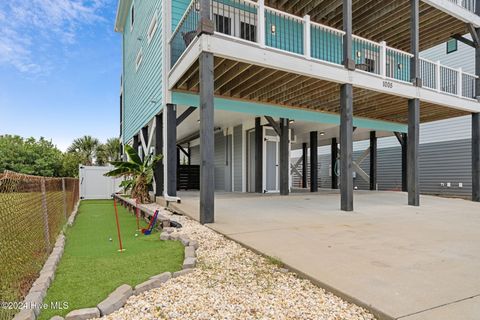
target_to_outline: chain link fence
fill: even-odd
[[[18,310],[11,310],[3,304],[20,302],[27,293],[53,248],[56,238],[64,226],[79,199],[79,190],[78,179],[70,178],[50,178],[20,174],[10,171],[0,172],[0,304],[0,319],[11,319]]]

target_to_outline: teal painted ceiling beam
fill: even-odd
[[[245,113],[260,116],[269,115],[267,116],[287,118],[299,121],[315,122],[320,123],[335,124],[340,125],[340,116],[335,114],[296,109],[277,106],[268,104],[251,102],[221,98],[214,98],[215,109],[220,110]],[[398,132],[407,133],[407,125],[385,121],[354,117],[353,121],[353,125],[360,128],[366,128],[378,131]],[[199,95],[180,92],[172,92],[172,103],[179,105],[199,107]]]

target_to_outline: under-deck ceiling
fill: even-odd
[[[214,83],[215,96],[220,97],[231,98],[272,104],[284,106],[338,114],[340,110],[340,95],[339,84],[295,74],[222,58],[215,56]],[[406,98],[386,94],[354,87],[354,116],[407,124],[408,120],[407,114],[408,102]],[[429,103],[421,102],[420,122],[425,122],[439,120],[469,114],[466,112]],[[199,83],[198,60],[176,84],[174,90],[180,91],[199,92]]]
[[[378,42],[386,41],[389,46],[406,51],[410,51],[410,0],[352,0],[353,18],[353,34]],[[447,41],[453,34],[467,34],[468,30],[465,23],[450,15],[425,3],[420,0],[420,49],[424,50]],[[343,20],[342,15],[342,0],[265,0],[265,5],[300,16],[310,15],[312,20],[338,29],[342,29]]]

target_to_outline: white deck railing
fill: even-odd
[[[303,18],[265,6],[263,0],[256,2],[245,0],[212,0],[211,5],[211,16],[214,21],[216,33],[220,33],[254,43],[261,47],[267,47],[300,55],[306,58],[341,65],[343,60],[343,44],[344,32],[315,22],[311,22],[308,15]],[[412,54],[390,47],[384,42],[376,42],[354,35],[353,39],[352,54],[357,70],[374,74],[385,79],[391,79],[411,83],[410,68]],[[475,83],[477,76],[424,59],[420,59],[420,69],[423,87],[440,92],[472,99],[476,98]],[[199,12],[197,2],[193,0],[180,21],[170,40],[172,66],[178,61],[196,35],[196,30],[199,19]],[[474,0],[450,0],[468,8]]]
[[[475,5],[476,0],[449,0],[449,1],[458,5],[472,12],[475,12],[475,8],[476,4]]]

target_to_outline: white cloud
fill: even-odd
[[[33,74],[44,72],[49,68],[47,60],[39,53],[48,54],[49,50],[56,50],[60,46],[67,46],[75,43],[78,32],[85,26],[105,22],[100,12],[105,6],[107,0],[13,0],[9,1],[0,1],[0,65],[11,65],[21,72]]]

